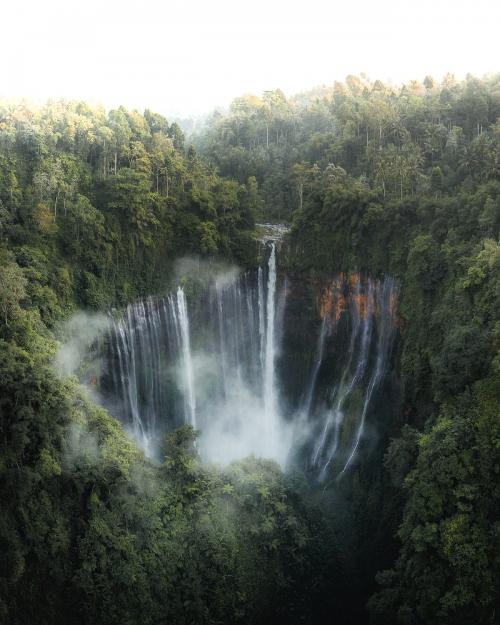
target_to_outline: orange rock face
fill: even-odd
[[[331,319],[332,323],[337,323],[343,313],[348,307],[348,301],[345,295],[345,275],[341,273],[333,280],[329,287],[325,288],[320,297],[320,315],[322,319],[327,316]]]
[[[378,308],[378,293],[381,287],[380,281],[369,278],[364,278],[358,272],[347,275],[338,273],[327,287],[323,287],[319,295],[319,310],[321,318],[329,317],[332,324],[336,324],[344,312],[352,308],[361,319],[365,319],[371,315],[378,315],[382,312]],[[398,325],[397,314],[397,291],[393,290],[389,297],[389,312],[394,325]]]

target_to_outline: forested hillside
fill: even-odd
[[[56,102],[39,109],[26,104],[12,105],[3,104],[0,110],[1,171],[0,188],[2,239],[15,248],[19,264],[43,271],[43,267],[51,268],[43,286],[57,293],[59,304],[74,296],[82,305],[100,308],[117,300],[128,301],[139,292],[151,292],[158,288],[158,279],[174,257],[188,253],[216,254],[248,263],[252,262],[252,236],[255,189],[250,180],[249,187],[218,177],[213,169],[198,157],[193,148],[184,149],[184,136],[176,124],[169,124],[162,116],[146,111],[144,115],[121,108],[108,113],[81,103]]]
[[[500,274],[500,80],[498,75],[482,80],[471,77],[459,84],[450,75],[439,85],[430,78],[398,88],[352,76],[343,84],[288,99],[280,91],[266,92],[262,98],[246,96],[234,101],[228,114],[214,117],[200,144],[222,173],[242,181],[255,175],[260,187],[263,204],[273,217],[293,222],[286,264],[297,273],[324,276],[341,269],[396,275],[401,287],[400,312],[404,329],[400,359],[403,394],[402,414],[393,426],[402,433],[389,445],[384,462],[393,484],[401,491],[402,522],[397,533],[402,546],[394,569],[377,576],[384,589],[369,601],[374,622],[431,623],[494,622],[497,597],[494,583],[499,570],[498,513],[500,363],[498,353]],[[363,489],[367,499],[375,484],[368,478]]]
[[[196,141],[223,175],[245,182],[252,176],[256,177],[267,214],[287,221],[296,209],[301,209],[308,193],[346,174],[356,179],[362,187],[376,192],[381,198],[389,199],[427,195],[434,197],[498,177],[498,146],[500,129],[497,121],[500,110],[500,79],[497,75],[483,80],[470,76],[465,82],[458,82],[450,75],[439,84],[428,76],[422,83],[415,81],[401,87],[386,85],[379,81],[371,82],[363,77],[349,76],[345,82],[288,98],[279,90],[265,92],[262,97],[248,95],[234,100],[227,114],[214,113],[205,132]]]
[[[178,126],[156,113],[93,108],[82,102],[52,102],[43,107],[0,102],[0,569],[0,623],[8,625],[207,623],[415,624],[492,625],[498,617],[500,462],[500,246],[500,76],[414,83],[399,88],[350,76],[345,83],[288,98],[279,90],[235,100],[227,113],[214,114],[203,133],[186,141]],[[79,309],[107,312],[142,297],[166,292],[176,258],[186,255],[256,267],[258,250],[255,220],[288,222],[291,228],[279,255],[280,271],[304,281],[327,281],[337,272],[394,277],[398,290],[397,378],[401,393],[367,463],[357,465],[340,485],[333,479],[320,484],[298,465],[283,473],[273,461],[251,457],[220,469],[201,464],[193,430],[187,426],[169,433],[159,462],[146,458],[116,420],[94,402],[74,378],[59,378],[52,365],[63,322]]]
[[[305,549],[315,543],[322,524],[321,517],[299,505],[275,463],[251,459],[218,472],[200,466],[194,446],[195,435],[188,427],[171,435],[165,446],[166,459],[162,467],[147,460],[112,417],[91,402],[74,379],[59,379],[52,368],[59,323],[78,307],[106,312],[110,306],[126,304],[139,294],[166,289],[173,259],[184,254],[216,255],[249,265],[255,262],[253,223],[255,188],[220,178],[192,149],[184,149],[182,132],[159,115],[118,110],[106,114],[80,103],[52,103],[41,109],[2,105],[0,112],[0,434],[0,550],[0,622],[13,625],[43,623],[179,623],[260,622],[290,615],[305,598],[313,564]]]

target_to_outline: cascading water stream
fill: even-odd
[[[276,364],[280,335],[276,333],[281,320],[278,293],[276,248],[273,242],[268,246],[269,254],[266,265],[255,274],[231,274],[218,276],[201,290],[191,309],[182,286],[162,299],[148,298],[129,305],[123,318],[114,320],[110,348],[113,363],[110,383],[113,397],[112,408],[125,422],[136,439],[150,452],[169,427],[185,423],[201,429],[200,450],[213,460],[224,460],[252,453],[276,458],[283,463],[288,452],[287,436],[278,436],[282,423],[278,402]]]
[[[315,455],[316,462],[320,453],[324,452],[327,437],[333,421],[334,426],[332,443],[326,455],[326,460],[321,468],[320,479],[324,479],[329,466],[335,456],[339,446],[341,431],[345,416],[343,409],[357,384],[361,382],[364,376],[367,363],[372,331],[372,313],[373,283],[369,279],[364,318],[360,318],[362,314],[354,305],[352,313],[354,320],[350,341],[349,352],[347,364],[343,371],[341,380],[332,397],[335,402],[333,407],[328,416],[320,443]],[[347,383],[346,382],[351,369],[354,355],[354,350],[361,326],[362,332],[354,372]]]
[[[373,396],[380,383],[386,369],[394,330],[393,303],[395,288],[393,280],[387,277],[381,285],[368,278],[361,293],[361,282],[356,283],[354,291],[349,291],[351,328],[348,348],[339,381],[332,380],[332,391],[329,397],[329,406],[325,407],[319,419],[321,428],[314,444],[310,462],[319,471],[318,476],[320,480],[324,480],[334,463],[338,466],[337,460],[339,455],[344,458],[340,475],[351,465],[359,449],[360,443],[364,435],[366,419]],[[357,420],[354,437],[346,457],[345,429],[346,419],[350,422]],[[362,405],[358,413],[354,396],[358,396],[363,393]],[[375,365],[370,372],[369,363],[374,357]],[[339,316],[339,311],[335,309],[331,313]],[[378,338],[374,343],[373,337],[374,331]]]
[[[266,419],[266,434],[270,436],[274,436],[274,418],[276,410],[275,399],[275,309],[276,287],[276,257],[275,244],[271,244],[271,252],[269,260],[267,300],[267,323],[265,345],[264,374],[264,408]]]
[[[321,481],[331,474],[344,474],[362,450],[373,403],[388,368],[395,325],[394,315],[395,285],[389,277],[382,281],[340,274],[321,295],[321,326],[303,326],[315,329],[317,339],[311,344],[310,369],[295,378],[307,381],[296,388],[297,404],[287,404],[286,419],[283,400],[285,378],[301,361],[288,347],[295,342],[294,333],[299,332],[301,345],[307,345],[307,334],[302,333],[303,322],[292,326],[288,306],[301,314],[305,309],[297,298],[297,282],[290,285],[277,272],[276,246],[273,241],[267,245],[267,262],[255,272],[217,274],[213,280],[192,290],[198,294],[189,300],[181,286],[163,298],[148,298],[129,305],[122,318],[114,318],[108,343],[108,372],[103,393],[111,411],[121,418],[148,454],[154,455],[159,450],[164,432],[181,424],[189,424],[201,431],[198,450],[208,460],[225,462],[251,454],[274,458],[283,465],[287,461],[291,445],[309,468]]]
[[[186,300],[183,289],[180,286],[177,291],[177,303],[179,319],[182,353],[182,360],[184,372],[185,394],[185,399],[187,406],[187,414],[189,422],[193,427],[196,427],[196,403],[194,387],[194,380],[192,359],[191,350],[190,331]]]
[[[265,317],[264,298],[263,275],[262,267],[258,267],[258,305],[259,327],[260,353],[260,358],[262,369],[264,366],[265,338]]]
[[[318,341],[316,358],[314,363],[313,370],[307,389],[307,391],[301,412],[307,418],[310,414],[316,383],[319,371],[323,361],[325,342],[326,339],[330,330],[328,318],[325,316],[322,321],[320,333]]]
[[[358,449],[364,430],[367,411],[374,392],[379,384],[386,368],[392,336],[392,331],[390,315],[390,303],[391,295],[394,289],[394,282],[390,279],[386,279],[379,295],[379,310],[381,311],[382,321],[380,327],[377,348],[376,364],[368,385],[364,400],[359,426],[357,430],[354,444],[351,452],[342,470],[339,475],[343,474],[352,462]]]

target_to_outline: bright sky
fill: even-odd
[[[364,72],[372,79],[400,81],[425,78],[426,73],[440,79],[448,70],[460,78],[469,72],[479,75],[500,71],[500,0],[269,0],[52,0],[3,0],[0,15],[0,96],[45,100],[49,97],[77,98],[101,102],[108,108],[121,104],[142,109],[147,107],[162,113],[186,116],[207,112],[216,105],[226,105],[236,96],[280,87],[288,94]]]

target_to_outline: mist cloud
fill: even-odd
[[[85,363],[90,369],[95,368],[99,356],[91,354],[91,348],[95,341],[109,329],[109,319],[103,314],[78,311],[67,320],[61,327],[59,331],[59,336],[61,343],[54,359],[53,367],[59,376],[66,377],[82,374],[82,367]]]

